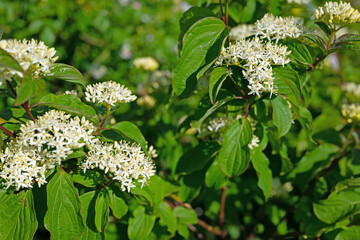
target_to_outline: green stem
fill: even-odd
[[[329,48],[330,48],[334,38],[337,31],[338,30],[333,29],[335,30],[332,30],[332,32],[329,38],[329,40],[327,46],[327,50],[329,50]]]

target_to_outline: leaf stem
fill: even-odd
[[[8,135],[15,138],[18,136],[16,134],[10,131],[1,125],[0,124],[0,129]]]

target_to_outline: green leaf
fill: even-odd
[[[141,201],[146,203],[146,202],[150,203],[151,206],[153,206],[154,201],[154,197],[152,191],[145,185],[142,189],[140,186],[136,186],[136,187],[131,189],[131,193],[137,196],[134,197],[138,197]]]
[[[246,0],[246,5],[242,12],[241,18],[241,22],[250,22],[253,17],[255,13],[256,9],[256,0],[248,0],[247,2]]]
[[[104,231],[108,221],[109,212],[110,198],[108,191],[105,189],[101,189],[98,193],[96,197],[95,208],[95,224],[96,228],[99,232],[103,232]]]
[[[269,197],[271,192],[272,186],[272,173],[269,167],[270,162],[266,155],[260,151],[256,150],[255,151],[251,151],[251,156],[250,158],[258,177],[258,184],[259,188],[263,191],[266,201]]]
[[[27,71],[18,90],[17,91],[17,97],[15,103],[16,107],[40,93],[45,87],[45,82],[43,79],[39,78],[32,78],[32,73],[29,71]]]
[[[205,178],[205,183],[207,187],[212,188],[216,190],[218,190],[220,189],[227,184],[228,181],[226,176],[223,172],[219,170],[220,168],[220,164],[216,159],[209,168],[206,173]]]
[[[337,234],[335,240],[354,240],[359,238],[360,234],[360,226],[350,226],[350,227],[344,230]]]
[[[346,179],[336,184],[334,192],[339,192],[348,189],[360,188],[360,178],[355,178],[351,179]]]
[[[114,216],[119,219],[120,219],[127,213],[128,209],[128,207],[122,197],[121,198],[122,193],[118,191],[109,190],[110,202],[110,207]]]
[[[153,228],[156,218],[156,216],[152,216],[145,214],[145,209],[143,206],[139,206],[133,213],[133,217],[129,219],[128,232],[128,236],[130,240],[143,240],[147,238]]]
[[[354,43],[350,42],[339,42],[334,44],[333,44],[331,48],[329,49],[329,53],[332,53],[337,51],[352,50],[360,50],[360,48],[359,44]]]
[[[183,40],[183,38],[185,34],[193,24],[203,18],[208,17],[216,17],[216,15],[210,10],[206,8],[198,7],[192,7],[183,14],[179,22],[180,27],[179,44],[179,52],[182,48]]]
[[[146,148],[147,143],[144,136],[143,135],[140,130],[136,125],[131,122],[125,121],[121,121],[123,122],[119,122],[112,126],[111,127],[111,128],[120,134],[127,140],[129,140],[137,142],[142,148],[144,152],[148,155],[147,146]]]
[[[220,19],[213,17],[208,17],[198,21],[190,27],[184,36],[183,41],[183,48],[181,53],[181,57],[173,72],[173,80],[172,84],[175,92],[178,96],[183,97],[191,92],[195,87],[197,82],[196,75],[201,68],[214,60],[218,56],[213,56],[212,59],[207,59],[207,55],[209,50],[215,43],[227,26]]]
[[[95,122],[96,123],[98,123],[98,118],[93,116],[96,116],[96,111],[90,106],[82,102],[78,97],[71,95],[61,95],[57,96],[53,94],[50,93],[41,98],[40,102],[39,100],[39,105],[44,105],[60,110],[64,111],[70,114],[75,116],[84,117]]]
[[[88,170],[84,173],[81,169],[76,169],[71,175],[73,181],[87,187],[92,188],[96,187],[96,185],[101,184],[104,182],[104,176],[99,172],[94,169],[92,170]]]
[[[0,66],[6,68],[10,68],[18,71],[22,73],[24,73],[24,71],[18,62],[8,53],[4,50],[0,48]]]
[[[190,209],[180,206],[173,208],[173,211],[175,215],[179,220],[180,223],[189,224],[195,224],[199,221],[198,220],[197,216],[194,210]]]
[[[74,187],[70,177],[65,171],[59,170],[53,177],[47,186],[48,211],[45,216],[44,223],[45,227],[51,234],[52,239],[78,239],[83,233],[85,229],[82,218],[80,213],[81,205],[78,193],[78,190]]]
[[[210,97],[206,95],[203,98],[200,102],[198,107],[195,113],[195,118],[196,120],[191,122],[191,126],[199,131],[200,131],[202,123],[213,113],[218,109],[235,98],[230,92],[226,91],[220,91],[218,96],[218,100],[216,101],[214,105],[211,104]]]
[[[330,36],[332,32],[329,26],[323,22],[319,21],[316,21],[315,24],[319,26],[322,31],[328,36]]]
[[[200,142],[196,147],[186,152],[180,159],[177,165],[176,170],[176,174],[183,173],[189,174],[195,171],[200,170],[206,165],[209,160],[213,158],[214,154],[220,149],[220,145],[216,142]]]
[[[163,202],[162,201],[159,205],[159,208],[160,222],[162,225],[167,226],[168,231],[173,235],[175,234],[177,227],[177,219],[172,209],[167,203]]]
[[[178,227],[178,232],[180,236],[184,237],[184,239],[189,239],[190,232],[187,225],[185,224],[180,224]]]
[[[35,214],[34,205],[33,195],[31,190],[24,190],[17,194],[9,193],[2,189],[2,195],[0,203],[0,239],[31,239],[33,238],[38,225]]]
[[[339,42],[347,42],[360,41],[360,35],[356,34],[345,34],[343,35],[338,38],[337,38],[336,42],[338,43]]]
[[[95,225],[95,212],[96,192],[94,191],[90,191],[80,196],[80,201],[82,206],[81,210],[81,214],[84,220],[85,224],[85,230],[83,234],[80,239],[83,240],[100,240],[105,238],[104,233],[98,232]]]
[[[284,136],[290,130],[292,122],[292,113],[289,106],[288,102],[285,99],[279,95],[280,96],[278,96],[272,100],[273,110],[273,121],[275,126],[279,129],[280,137]]]
[[[240,121],[236,121],[229,126],[226,130],[224,136],[224,143],[221,149],[219,156],[220,165],[222,170],[227,176],[232,177],[237,176],[244,172],[247,168],[249,163],[249,157],[250,155],[248,145],[252,138],[252,128],[250,123],[246,118],[241,124]]]
[[[50,66],[50,73],[46,75],[46,77],[60,79],[69,82],[82,85],[84,88],[85,86],[85,81],[81,73],[75,67],[61,63],[57,63]]]
[[[213,104],[215,103],[215,100],[222,85],[222,84],[226,78],[229,74],[226,68],[222,67],[218,67],[214,69],[211,74],[209,84],[209,91],[210,99]]]
[[[273,70],[274,83],[277,87],[278,91],[279,94],[283,94],[287,95],[290,94],[294,94],[297,100],[299,101],[301,97],[301,90],[300,79],[297,73],[290,67],[286,66],[287,67],[274,67]]]
[[[154,204],[154,208],[157,208],[158,206],[163,200],[166,196],[168,196],[174,192],[178,191],[179,187],[179,186],[174,185],[169,182],[164,180],[158,176],[154,174],[150,179],[147,186],[150,191],[152,192]]]
[[[326,200],[322,200],[317,203],[313,204],[314,213],[318,219],[328,224],[332,224],[345,218],[355,213],[360,210],[360,193],[352,190],[346,190],[339,193],[335,192],[330,195]]]
[[[286,41],[286,45],[289,51],[290,49],[291,53],[289,56],[290,59],[294,59],[299,62],[306,65],[310,65],[314,62],[313,61],[312,57],[309,51],[304,44],[302,44],[299,40],[295,39],[290,39],[292,40]]]

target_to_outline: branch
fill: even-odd
[[[0,129],[8,135],[15,138],[18,136],[16,134],[10,131],[1,125],[0,124]]]
[[[225,228],[224,229],[225,212],[226,194],[227,186],[221,188],[221,193],[220,206],[219,219],[220,237],[223,239],[225,239],[227,234]]]

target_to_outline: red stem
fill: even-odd
[[[6,133],[8,135],[15,138],[17,137],[17,135],[7,129],[1,125],[0,124],[0,129]]]

